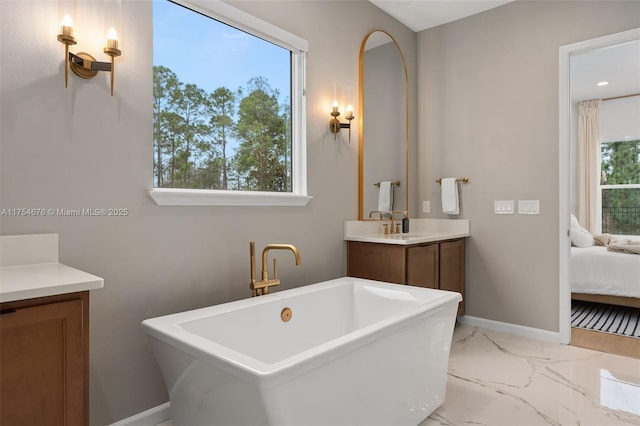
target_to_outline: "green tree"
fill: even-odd
[[[183,84],[169,68],[154,65],[154,179],[157,187],[271,191],[278,192],[291,191],[290,159],[291,155],[290,112],[278,103],[278,90],[272,90],[265,78],[253,78],[248,82],[249,94],[243,98],[242,88],[234,92],[222,86],[209,95],[195,84]],[[237,152],[229,154],[229,146],[233,143],[240,143]]]
[[[238,172],[245,176],[245,188],[249,190],[283,192],[287,187],[287,173],[282,155],[286,152],[287,132],[286,118],[280,112],[280,107],[278,103],[278,91],[272,89],[263,77],[252,78],[248,83],[250,93],[240,101],[238,111],[237,134],[240,144],[237,155]]]
[[[222,171],[222,159],[219,157],[205,159],[195,171],[193,179],[193,187],[203,189],[221,189],[222,185],[221,179]]]
[[[178,184],[183,187],[195,187],[193,177],[199,155],[198,149],[202,140],[209,131],[207,122],[208,118],[208,98],[205,91],[192,84],[186,84],[182,90],[175,90],[172,94],[172,100],[174,107],[174,111],[178,119],[178,130],[176,135],[180,141],[180,147],[175,158],[177,161],[176,167],[174,168],[175,178]]]
[[[201,161],[200,156],[201,141],[209,133],[208,118],[208,96],[203,90],[192,84],[183,84],[172,70],[162,66],[154,66],[154,103],[153,107],[154,123],[154,173],[157,187],[199,187],[195,176],[197,167]]]
[[[154,173],[157,187],[164,187],[168,180],[172,182],[172,173],[167,156],[172,159],[172,154],[176,149],[174,142],[173,127],[171,123],[172,98],[171,94],[175,91],[180,89],[181,84],[178,80],[177,76],[168,68],[160,66],[154,66],[153,73],[154,73],[153,86],[154,95],[153,112],[154,146]]]
[[[229,189],[228,180],[229,170],[228,172],[229,160],[227,150],[230,140],[234,137],[235,131],[235,125],[234,118],[236,107],[236,94],[230,90],[224,87],[220,87],[209,95],[209,120],[210,132],[212,139],[206,144],[205,148],[208,153],[208,162],[216,161],[222,175],[218,185],[211,188],[222,189]]]

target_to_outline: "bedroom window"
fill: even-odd
[[[311,198],[306,193],[305,114],[304,74],[307,41],[219,1],[189,0],[155,0],[153,4],[153,118],[154,132],[153,155],[153,187],[149,194],[159,205],[306,205]]]
[[[606,233],[622,235],[640,235],[640,140],[623,140],[625,141],[601,142],[601,148],[600,189],[601,193],[602,233]]]

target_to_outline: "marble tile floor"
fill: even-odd
[[[418,426],[456,426],[469,425],[492,426],[548,426],[603,426],[640,425],[640,359],[609,354],[573,346],[543,342],[514,335],[458,324],[454,333],[449,364],[446,401],[430,416]],[[172,426],[170,421],[157,426]]]
[[[640,360],[567,345],[553,344],[484,329],[458,325],[454,333],[450,357],[446,399],[442,406],[419,426],[464,425],[518,425],[599,426],[640,425]]]

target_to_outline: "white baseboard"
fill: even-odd
[[[170,403],[168,402],[158,406],[112,424],[111,426],[156,426],[166,421],[170,420]]]
[[[488,329],[500,332],[504,332],[538,340],[556,343],[563,343],[559,332],[554,332],[546,330],[524,326],[502,322],[466,315],[462,315],[458,320],[464,324]]]

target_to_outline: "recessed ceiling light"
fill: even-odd
[[[600,81],[602,82],[598,82],[597,85],[597,86],[602,87],[600,86],[605,86],[609,84],[610,83],[606,81]]]

